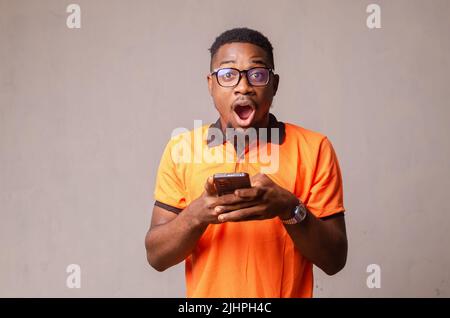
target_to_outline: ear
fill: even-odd
[[[207,76],[207,81],[209,93],[212,97],[213,80],[212,76],[209,73]]]
[[[279,76],[278,74],[274,74],[273,81],[273,96],[275,96],[278,89],[279,81]]]

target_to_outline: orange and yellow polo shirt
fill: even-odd
[[[220,120],[210,126],[206,125],[173,137],[168,143],[162,156],[157,175],[155,191],[155,204],[175,213],[179,213],[203,192],[206,179],[215,173],[236,172],[246,172],[253,175],[264,171],[274,182],[295,194],[316,217],[322,218],[344,212],[342,178],[337,156],[329,139],[322,134],[291,124],[279,122],[271,113],[269,128],[276,128],[277,138],[268,138],[266,143],[259,143],[253,148],[259,152],[273,155],[273,161],[277,160],[276,164],[269,167],[269,160],[248,160],[249,149],[245,150],[241,156],[237,155],[234,147],[229,147],[231,140],[217,138],[216,134],[210,134],[214,127],[221,131]],[[313,287],[313,276],[312,263],[305,259],[295,245],[278,217],[273,219],[209,225],[199,240],[193,252],[185,261],[187,297],[312,297]]]

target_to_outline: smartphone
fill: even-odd
[[[241,172],[239,173],[217,173],[213,175],[213,181],[218,194],[220,196],[233,193],[236,189],[247,188],[251,187],[250,179],[248,173]]]

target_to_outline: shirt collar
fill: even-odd
[[[220,117],[216,122],[210,125],[208,129],[207,144],[209,148],[224,144],[227,140],[222,128]],[[274,143],[281,145],[285,138],[285,123],[278,121],[276,117],[271,113],[269,113],[269,124],[267,134],[267,142],[271,142],[271,136],[272,128],[278,128],[279,138],[274,138]],[[215,138],[215,134],[212,131],[212,127],[217,129],[222,133],[222,138]]]

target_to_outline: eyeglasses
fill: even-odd
[[[246,70],[239,70],[235,68],[226,68],[218,69],[209,75],[214,76],[215,74],[218,84],[223,87],[234,87],[238,85],[241,79],[243,73],[245,73],[247,78],[248,83],[253,86],[263,86],[267,85],[270,79],[270,73],[274,73],[272,69],[264,67],[256,67]]]

